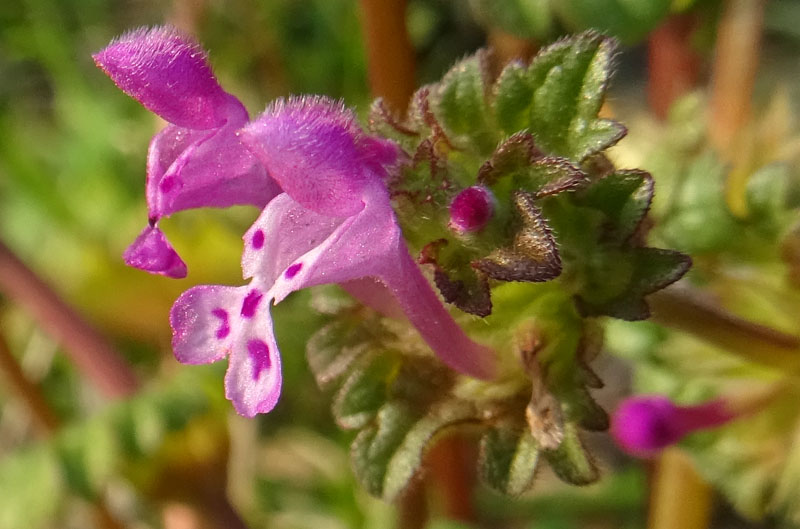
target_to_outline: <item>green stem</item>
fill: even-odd
[[[784,333],[770,327],[749,321],[734,315],[693,293],[673,287],[658,292],[648,297],[648,301],[652,310],[652,321],[685,332],[699,339],[735,354],[749,361],[792,372],[800,371],[800,337]]]

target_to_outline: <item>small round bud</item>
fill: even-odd
[[[493,202],[494,198],[490,191],[484,187],[474,186],[465,189],[458,194],[451,203],[449,208],[450,214],[450,220],[449,227],[459,233],[465,233],[479,231],[488,223],[492,216],[494,208]]]

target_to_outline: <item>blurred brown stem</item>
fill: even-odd
[[[39,434],[43,437],[50,435],[58,428],[59,424],[58,420],[36,385],[27,378],[21,368],[16,358],[12,353],[4,336],[0,332],[0,369],[17,394],[27,405],[37,427]]]
[[[739,133],[750,118],[753,89],[758,66],[766,0],[726,0],[718,27],[714,60],[712,70],[710,109],[708,128],[710,140],[722,155],[731,155],[736,147],[735,142]]]
[[[361,0],[361,11],[369,71],[369,80],[373,95],[384,99],[393,111],[403,116],[415,87],[415,58],[406,27],[406,0]]]
[[[439,440],[427,455],[426,460],[432,471],[432,481],[443,502],[444,514],[451,519],[466,522],[475,522],[477,517],[473,501],[477,479],[475,468],[475,462],[477,458],[477,451],[474,441],[459,432],[453,432]]]
[[[499,74],[502,69],[505,65],[513,60],[519,60],[527,64],[533,56],[537,49],[536,43],[528,39],[524,39],[492,27],[488,34],[488,43],[494,54],[497,68],[495,74]]]
[[[697,474],[691,462],[686,455],[676,448],[669,448],[662,453],[655,466],[655,473],[651,481],[650,503],[647,529],[707,529],[711,517],[712,503],[712,490]]]
[[[691,35],[696,26],[696,17],[691,14],[682,14],[669,17],[664,23],[651,33],[648,39],[648,77],[647,92],[649,105],[659,119],[665,119],[671,106],[676,99],[689,92],[697,83],[701,63],[699,54],[691,45]]]
[[[134,394],[139,385],[136,376],[117,351],[113,349],[103,336],[29,268],[0,240],[0,292],[27,310],[43,329],[63,345],[65,350],[77,368],[88,379],[107,397],[122,397]]]
[[[685,332],[699,339],[733,353],[745,359],[779,369],[797,372],[800,368],[800,338],[757,323],[746,320],[730,313],[696,294],[683,289],[673,287],[658,292],[648,297],[648,301],[652,310],[652,320],[663,325]]]

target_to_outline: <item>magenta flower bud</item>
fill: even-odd
[[[737,415],[733,413],[722,399],[716,399],[694,406],[678,406],[662,395],[632,397],[625,400],[617,409],[612,419],[611,433],[618,444],[625,452],[638,457],[646,457],[654,455],[661,450],[679,441],[685,436],[696,431],[720,426],[734,419]]]
[[[450,228],[459,233],[466,233],[478,231],[485,227],[492,216],[494,207],[493,202],[493,196],[489,190],[483,187],[478,186],[474,186],[465,189],[458,194],[451,203],[449,208],[450,214]]]

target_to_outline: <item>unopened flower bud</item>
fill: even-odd
[[[737,417],[724,400],[716,399],[698,405],[686,406],[678,406],[665,397],[653,395],[628,398],[619,406],[612,419],[611,432],[618,445],[626,452],[637,457],[648,457],[679,441],[685,436],[696,431],[721,426]]]
[[[491,218],[494,210],[493,197],[489,190],[480,186],[472,186],[461,191],[454,199],[450,205],[449,209],[450,213],[450,228],[459,233],[465,233],[478,231],[485,227]]]

